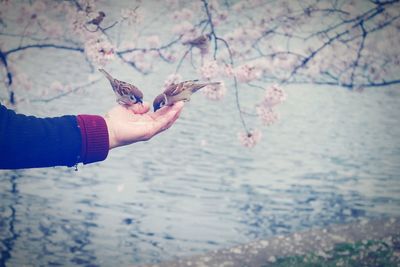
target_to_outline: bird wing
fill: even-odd
[[[120,94],[123,95],[128,95],[132,94],[132,87],[136,89],[136,90],[140,90],[135,86],[126,82],[115,79],[114,78],[114,83],[116,84]]]
[[[209,83],[204,83],[198,84],[200,83],[194,84],[191,86],[191,91],[194,93],[200,89],[206,86],[211,85],[220,85],[220,82],[207,82]]]
[[[169,96],[173,96],[177,95],[183,91],[183,90],[187,88],[187,86],[189,83],[193,83],[199,80],[189,80],[187,81],[182,82],[175,84],[175,83],[168,86],[164,91],[165,94]]]

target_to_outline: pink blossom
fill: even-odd
[[[161,44],[161,42],[158,35],[151,35],[146,38],[146,41],[149,47],[152,48],[156,48],[160,46]]]
[[[32,4],[33,11],[34,10],[36,12],[40,13],[46,10],[47,8],[46,2],[45,4],[43,0],[38,0],[36,1]]]
[[[70,10],[70,13],[67,13],[67,19],[71,22],[67,24],[69,24],[72,31],[72,32],[80,37],[84,37],[87,31],[85,27],[85,26],[87,22],[87,17],[85,12],[83,11],[79,11],[77,12],[73,10]]]
[[[62,35],[63,31],[63,30],[60,24],[59,24],[55,21],[50,21],[48,18],[44,17],[41,16],[38,21],[40,25],[42,30],[52,37],[59,37]]]
[[[138,8],[129,8],[125,9],[122,9],[121,12],[121,17],[128,22],[128,25],[131,25],[139,23],[143,21],[143,16],[138,10]]]
[[[87,57],[90,61],[96,65],[104,66],[104,65],[115,58],[115,49],[113,45],[108,41],[106,39],[96,38],[90,38],[85,42],[84,47],[85,53]]]
[[[262,135],[261,131],[257,129],[255,129],[248,132],[239,132],[238,135],[239,142],[245,147],[251,148],[255,146],[261,139]]]
[[[4,0],[0,2],[0,8],[2,12],[7,13],[8,9],[12,7],[11,0]]]
[[[234,70],[232,66],[233,65],[226,64],[223,68],[222,74],[227,77],[231,77],[234,76]]]
[[[134,51],[136,52],[132,53],[131,57],[131,61],[132,61],[136,64],[140,64],[140,63],[145,61],[145,57],[146,53],[143,51]]]
[[[174,73],[170,75],[169,75],[165,81],[164,82],[164,88],[168,87],[169,85],[176,84],[182,81],[182,76],[180,74]]]
[[[280,104],[285,101],[287,97],[285,93],[278,85],[275,84],[270,87],[266,89],[262,102],[259,104],[265,109],[269,109],[276,106],[276,105]]]
[[[177,35],[182,35],[182,42],[192,40],[198,36],[198,33],[196,29],[193,24],[187,21],[182,21],[181,23],[176,25],[172,28],[172,32]]]
[[[50,86],[50,89],[54,91],[63,91],[64,87],[60,81],[53,81]]]
[[[149,72],[152,68],[153,66],[151,62],[148,61],[150,60],[146,60],[146,57],[147,53],[146,53],[142,51],[138,52],[132,53],[131,60],[139,70],[145,73]]]
[[[318,77],[318,76],[321,72],[321,68],[320,64],[324,62],[323,61],[322,59],[321,62],[318,62],[314,60],[310,62],[306,68],[306,71],[307,73],[311,78]]]
[[[247,64],[242,65],[238,67],[234,70],[235,74],[236,77],[239,82],[246,83],[257,79],[261,77],[262,73],[262,71],[254,65],[245,63]]]
[[[146,53],[153,58],[158,58],[160,55],[159,51],[155,50],[151,50]],[[155,48],[154,46],[153,48]]]
[[[357,16],[360,12],[360,7],[357,7],[355,1],[350,0],[352,1],[346,1],[342,7],[342,11],[343,10],[348,13],[348,17],[353,17]]]
[[[227,20],[228,16],[228,12],[226,11],[219,11],[216,15],[214,19],[214,22],[215,20],[217,24],[218,24]]]
[[[25,4],[27,3],[23,4],[22,5],[19,10],[19,17],[17,18],[17,22],[20,23],[24,23],[27,21],[31,20],[36,19],[37,15],[36,16],[35,12],[30,4]]]
[[[261,120],[264,125],[268,125],[267,126],[272,124],[279,120],[279,117],[277,113],[273,111],[273,109],[264,106],[261,106],[257,107],[257,113]]]
[[[194,30],[194,25],[188,21],[182,21],[181,23],[174,26],[172,30],[172,32],[176,34],[181,35],[185,34]]]
[[[177,56],[172,52],[164,52],[163,54],[167,61],[171,63],[172,63],[176,62],[177,58]]]
[[[298,61],[296,57],[285,54],[279,53],[281,54],[276,55],[273,60],[273,67],[276,68],[287,70],[289,70],[294,67],[297,62]]]
[[[125,185],[123,184],[119,184],[117,187],[117,192],[123,192],[125,188]]]
[[[134,49],[136,47],[136,43],[133,41],[123,40],[119,46],[119,50],[121,51],[122,50],[127,50]]]
[[[33,86],[32,79],[29,77],[24,73],[19,71],[18,73],[12,72],[14,73],[13,80],[13,84],[15,88],[24,89],[24,90],[28,90],[32,89]]]
[[[222,80],[219,85],[209,85],[202,89],[202,92],[205,97],[211,100],[219,100],[223,98],[226,95],[227,89],[224,82]]]
[[[219,74],[219,67],[217,61],[213,60],[208,60],[204,62],[200,69],[200,73],[203,79],[210,80],[218,76]]]
[[[193,12],[190,10],[186,8],[183,8],[183,9],[176,11],[172,13],[172,17],[174,20],[181,21],[185,20],[189,21],[193,19]]]
[[[174,7],[179,5],[179,0],[167,0],[165,1],[167,5],[167,6],[171,6]]]
[[[244,1],[240,1],[238,2],[232,6],[232,9],[237,12],[239,12],[243,10],[243,8],[244,10],[246,6],[246,2]]]
[[[54,7],[54,10],[58,12],[58,13],[62,13],[67,14],[71,12],[72,6],[71,7],[70,3],[64,1],[59,3]]]
[[[204,139],[203,138],[200,142],[200,144],[202,147],[206,147],[208,145],[208,141]]]

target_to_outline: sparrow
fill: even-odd
[[[197,84],[198,80],[187,80],[189,81],[184,81],[176,84],[174,83],[166,87],[163,93],[159,95],[154,99],[153,104],[154,112],[164,106],[168,106],[172,105],[176,102],[181,101],[190,101],[191,95],[200,89],[208,85],[218,85],[221,83],[217,82],[202,83],[198,83]]]
[[[208,51],[209,45],[209,41],[211,40],[211,36],[210,34],[206,34],[197,37],[194,39],[183,42],[183,45],[190,45],[190,46],[199,48],[202,53],[206,53]]]
[[[106,15],[103,11],[99,11],[98,14],[98,16],[86,23],[88,24],[92,24],[97,26],[101,25],[100,24],[103,20]]]
[[[118,80],[114,78],[107,72],[103,69],[99,69],[99,71],[103,73],[106,77],[109,80],[114,92],[115,92],[117,98],[117,102],[121,105],[126,106],[130,106],[137,103],[142,103],[143,95],[143,93],[135,86],[126,82]]]

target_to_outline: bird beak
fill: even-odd
[[[137,102],[141,104],[143,103],[143,100],[142,99],[138,99]]]

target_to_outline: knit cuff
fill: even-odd
[[[78,125],[80,129],[82,139],[81,160],[84,164],[86,164],[103,160],[107,157],[109,149],[109,139],[107,126],[105,120],[101,116],[93,115],[78,115],[77,117]]]

